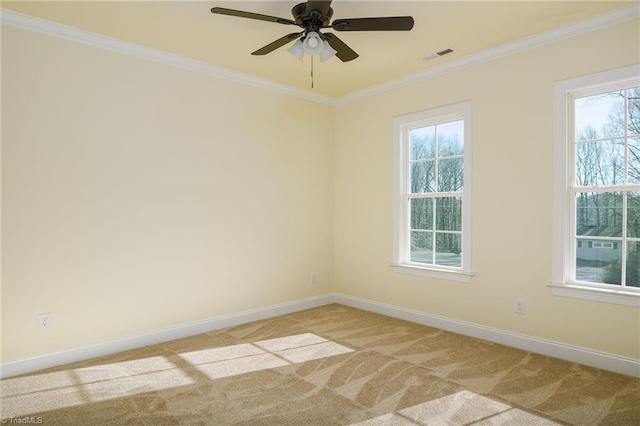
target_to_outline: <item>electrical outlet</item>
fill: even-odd
[[[38,321],[39,329],[46,329],[51,328],[51,313],[43,313],[38,315]]]
[[[312,284],[316,284],[317,282],[317,273],[313,272],[315,273],[311,273],[310,279],[310,283]]]
[[[515,312],[519,314],[524,314],[525,312],[525,303],[524,299],[516,299],[515,302]]]

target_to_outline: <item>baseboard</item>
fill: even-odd
[[[472,337],[478,338],[531,352],[549,356],[634,377],[640,377],[640,360],[625,357],[529,336],[435,315],[338,293],[335,293],[335,302],[340,304],[408,321],[441,329]]]
[[[334,294],[323,295],[299,300],[213,318],[154,331],[57,352],[0,363],[0,378],[6,378],[54,367],[147,346],[203,333],[215,330],[269,318],[334,303]]]
[[[368,311],[485,340],[528,351],[574,362],[634,377],[640,377],[640,360],[633,359],[529,336],[435,315],[338,293],[320,296],[284,303],[167,328],[58,352],[0,363],[0,378],[6,378],[54,367],[151,345],[229,327],[334,303],[338,303]]]

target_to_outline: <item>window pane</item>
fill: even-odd
[[[455,231],[461,231],[462,213],[462,198],[458,197],[444,197],[435,199],[436,205],[436,230]]]
[[[437,126],[438,142],[438,156],[440,157],[458,155],[463,155],[464,131],[464,122],[462,120],[452,122],[443,124]]]
[[[640,139],[636,138],[637,139],[629,139],[628,146],[629,163],[628,164],[628,182],[632,184],[636,184],[640,183]]]
[[[626,279],[626,286],[635,287],[640,287],[640,242],[628,242],[627,256]]]
[[[583,240],[581,247],[576,247],[576,280],[596,283],[617,284],[621,284],[621,261],[622,255],[621,244],[613,244],[609,241],[593,240]]]
[[[410,261],[413,262],[429,264],[433,264],[433,237],[432,232],[411,231],[410,252]]]
[[[576,195],[577,210],[576,211],[576,234],[582,236],[595,236],[618,237],[622,236],[622,193],[618,192],[612,193],[604,193],[582,192]]]
[[[627,236],[630,238],[640,238],[640,192],[629,192],[627,196]]]
[[[446,192],[463,191],[463,158],[454,158],[452,159],[446,159],[438,160],[438,192]]]
[[[624,140],[611,140],[606,141],[583,143],[576,144],[575,166],[576,174],[576,185],[581,186],[614,185],[620,184],[624,184]]]
[[[428,161],[420,161],[411,163],[411,193],[421,193],[434,192],[435,186],[435,161]]]
[[[634,134],[640,134],[640,87],[636,87],[628,90],[628,119],[629,133]]]
[[[624,133],[624,91],[616,91],[608,93],[577,99],[575,101],[575,132],[576,140],[591,140],[609,137],[622,136]]]
[[[411,199],[411,229],[432,230],[433,228],[433,199]]]
[[[435,126],[430,126],[428,127],[420,128],[409,131],[410,147],[410,159],[413,160],[429,158],[435,158]]]
[[[461,234],[441,233],[436,233],[436,248],[435,263],[438,265],[454,267],[461,267]]]

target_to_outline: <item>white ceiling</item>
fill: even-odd
[[[340,38],[361,56],[346,64],[335,58],[323,63],[316,59],[314,65],[315,93],[332,97],[338,97],[501,45],[598,15],[637,2],[630,1],[382,1],[336,0],[332,3],[334,19],[349,18],[411,15],[416,22],[411,32],[336,32]],[[212,14],[209,9],[218,6],[291,19],[290,9],[299,1],[182,1],[2,1],[3,8],[209,63],[302,89],[311,90],[310,61],[308,55],[302,63],[287,53],[287,45],[265,56],[251,56],[251,52],[289,33],[297,31],[297,27],[261,21]],[[429,61],[422,60],[427,55],[451,47],[455,53]]]

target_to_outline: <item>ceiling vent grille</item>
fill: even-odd
[[[423,58],[424,61],[426,61],[438,58],[439,57],[449,54],[453,52],[453,49],[449,48],[448,48],[441,51],[434,53],[430,54]]]

